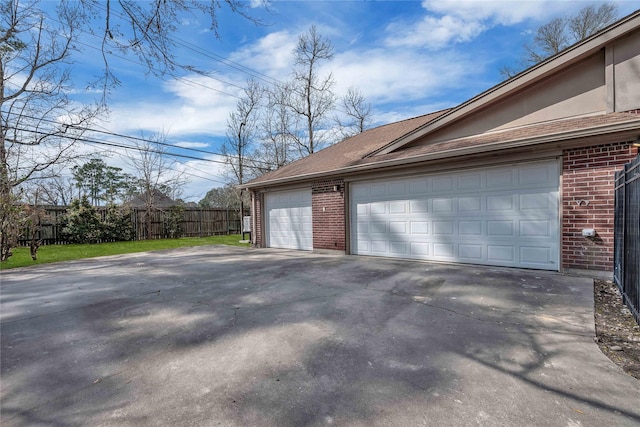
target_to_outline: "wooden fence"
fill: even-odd
[[[240,234],[242,222],[238,211],[231,209],[183,207],[177,236],[170,236],[168,230],[170,209],[156,209],[151,212],[151,239],[157,239],[176,237],[204,237],[217,235]],[[37,238],[42,241],[42,245],[61,244],[67,244],[62,234],[62,219],[67,210],[67,206],[46,206],[41,208],[46,212],[41,221],[40,229]],[[148,225],[146,221],[147,213],[145,208],[131,208],[131,219],[135,235],[134,240],[143,240],[147,238]],[[22,234],[19,244],[23,246],[28,246],[30,241],[28,228]],[[102,221],[106,219],[107,207],[97,207],[96,209]]]

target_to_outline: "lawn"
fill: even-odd
[[[141,252],[206,245],[228,245],[249,247],[248,243],[240,243],[241,235],[225,235],[200,238],[188,238],[153,240],[87,244],[49,245],[39,247],[37,261],[32,261],[28,247],[15,248],[11,257],[7,261],[0,263],[1,270],[47,263],[51,263],[103,256]]]

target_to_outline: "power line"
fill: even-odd
[[[205,177],[185,171],[183,171],[173,168],[168,168],[168,169],[180,174],[184,174],[190,176],[200,179],[213,182],[216,183],[223,184],[227,184],[224,181],[217,179]],[[183,163],[179,162],[180,164],[184,165]]]
[[[77,142],[81,142],[109,146],[119,148],[128,149],[141,152],[148,152],[163,155],[201,161],[206,162],[222,164],[226,164],[226,161],[218,160],[208,159],[176,153],[142,147],[120,144],[113,142],[100,141],[83,137],[65,137]],[[42,135],[50,135],[51,133],[33,129],[27,129],[15,127],[9,127],[8,129]],[[7,138],[8,141],[16,143],[22,143],[19,141],[12,140]],[[151,142],[157,144],[164,145],[158,142]],[[169,144],[164,144],[170,146]]]
[[[176,45],[180,45],[194,52],[214,60],[234,69],[271,85],[283,85],[283,82],[249,67],[245,66],[230,59],[214,53],[183,39],[176,37],[166,37]],[[172,75],[174,79],[182,81],[192,86],[199,86],[238,99],[242,99],[240,97],[183,77]],[[235,84],[212,76],[206,73],[197,73],[211,79],[241,89],[245,88]],[[132,60],[109,51],[109,55],[146,67],[141,62]],[[101,52],[105,52],[101,48],[78,41],[78,43]],[[128,20],[123,14],[113,11],[110,12],[124,20]],[[345,114],[349,113],[338,106],[334,109]],[[47,18],[64,25],[64,23],[49,16]],[[98,38],[97,34],[91,33],[86,33],[94,37]],[[166,78],[157,77],[163,81],[170,82]],[[106,10],[106,6],[98,4],[103,10]],[[296,90],[295,92],[301,93]]]
[[[83,131],[93,132],[126,139],[148,143],[151,142],[160,145],[178,149],[191,151],[206,154],[217,156],[227,156],[223,153],[217,152],[195,148],[189,147],[184,147],[174,144],[158,141],[154,141],[140,137],[117,133],[104,128],[104,130],[74,125],[67,125],[67,127]],[[2,114],[18,116],[33,120],[56,124],[61,124],[61,123],[52,119],[42,118],[38,118],[25,114],[2,111]],[[270,162],[258,160],[252,160],[253,162],[271,165]],[[220,163],[227,163],[223,161],[217,161]],[[30,130],[22,129],[24,131],[28,131]]]
[[[143,149],[133,146],[128,146],[123,144],[111,143],[100,141],[96,141],[85,138],[76,138],[76,141],[97,144],[114,147],[154,153],[161,155],[184,158],[192,160],[202,161],[225,164],[227,162],[199,158],[191,156],[181,155],[179,154],[150,149]],[[227,182],[220,179],[211,178],[203,176],[187,171],[169,167],[167,169],[180,174],[184,174],[189,176],[219,184],[227,185]],[[208,174],[208,172],[195,168],[191,165],[187,165],[187,164],[176,159],[176,162],[190,169],[194,169],[202,173]],[[47,134],[46,132],[16,128],[10,128],[15,130],[39,134]],[[10,139],[6,139],[10,142],[15,142]]]
[[[39,118],[25,114],[2,111],[2,114],[12,115],[34,120],[56,124],[82,131],[94,132],[142,142],[153,142],[165,146],[209,154],[214,155],[221,155],[223,154],[190,147],[183,147],[173,144],[157,141],[151,141],[142,137],[138,137],[117,133],[104,128],[104,130],[97,129],[75,125],[67,125],[52,119],[43,118]]]
[[[236,62],[230,59],[214,53],[183,39],[177,38],[165,37],[176,45],[182,46],[196,53],[218,62],[228,67],[267,83],[270,85],[281,84],[280,81],[261,72]],[[233,83],[228,82],[205,73],[198,73],[200,74],[228,85],[244,89],[244,88]],[[135,61],[115,54],[109,50],[109,55],[144,66],[141,62]],[[78,43],[96,50],[103,52],[101,48],[78,41]],[[239,97],[208,86],[202,85],[207,88],[237,98]],[[125,16],[112,10],[110,13],[119,17],[124,20],[128,20]],[[99,38],[98,34],[90,33],[86,33],[95,38]],[[65,24],[49,16],[48,18],[63,25]],[[96,4],[104,10],[106,10],[106,5]],[[173,76],[174,78],[181,79],[181,77]]]
[[[283,84],[280,81],[274,78],[255,70],[235,62],[227,58],[222,57],[214,53],[208,51],[196,45],[178,38],[175,38],[174,43],[175,43],[195,52],[221,63],[227,66],[271,85]]]
[[[242,99],[239,96],[226,92],[198,82],[196,82],[184,77],[172,76],[174,79],[182,81],[193,86],[196,85],[219,93],[228,96],[238,99]],[[114,54],[113,52],[109,52],[109,55],[119,59],[133,63],[145,67],[142,63],[123,56]],[[239,88],[240,89],[244,89],[244,88],[236,84],[219,79],[206,75],[204,76],[221,82],[227,85]],[[98,51],[101,51],[101,48],[79,41],[77,43]],[[163,81],[170,83],[172,81],[170,80],[159,76],[155,76]]]
[[[181,80],[188,84],[197,85],[216,92],[238,99],[241,97],[238,96],[207,85],[189,80],[188,78],[172,75],[173,79]],[[147,67],[141,62],[113,53],[113,51],[107,51],[109,55],[119,59],[125,61],[144,67]],[[213,77],[207,74],[200,74],[229,86],[236,87],[240,89],[244,89],[244,87],[238,85],[218,78]],[[76,43],[97,51],[103,53],[105,53],[103,49],[80,40],[76,40]],[[47,18],[55,22],[65,25],[64,23],[48,15]],[[95,38],[99,38],[95,33],[84,33]],[[168,79],[157,76],[156,77],[163,81],[170,82]]]
[[[167,37],[166,38],[175,44],[180,45],[194,52],[202,55],[221,63],[226,66],[246,74],[270,84],[282,84],[279,80],[246,66],[236,62],[230,59],[217,54],[178,37]],[[110,13],[117,16],[124,21],[129,21],[129,19],[120,12],[111,10]],[[98,3],[97,6],[106,11],[106,5]]]

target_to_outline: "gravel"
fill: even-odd
[[[594,280],[594,287],[595,317],[596,336],[595,340],[602,352],[627,373],[640,380],[640,327],[629,310],[623,303],[621,295],[616,285],[612,281]]]

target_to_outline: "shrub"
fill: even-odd
[[[169,210],[165,212],[164,229],[164,233],[166,237],[171,238],[177,238],[181,236],[181,232],[180,223],[183,218],[184,214],[184,208],[181,206],[171,206]]]
[[[103,230],[102,237],[103,241],[126,241],[133,240],[133,228],[131,216],[132,214],[130,208],[123,206],[117,206],[112,204],[107,207],[106,215],[104,223],[102,225]]]
[[[63,218],[63,224],[62,233],[65,239],[71,243],[94,243],[99,242],[102,238],[103,232],[103,227],[98,212],[91,204],[85,195],[80,199],[74,199],[71,203],[66,213]]]

